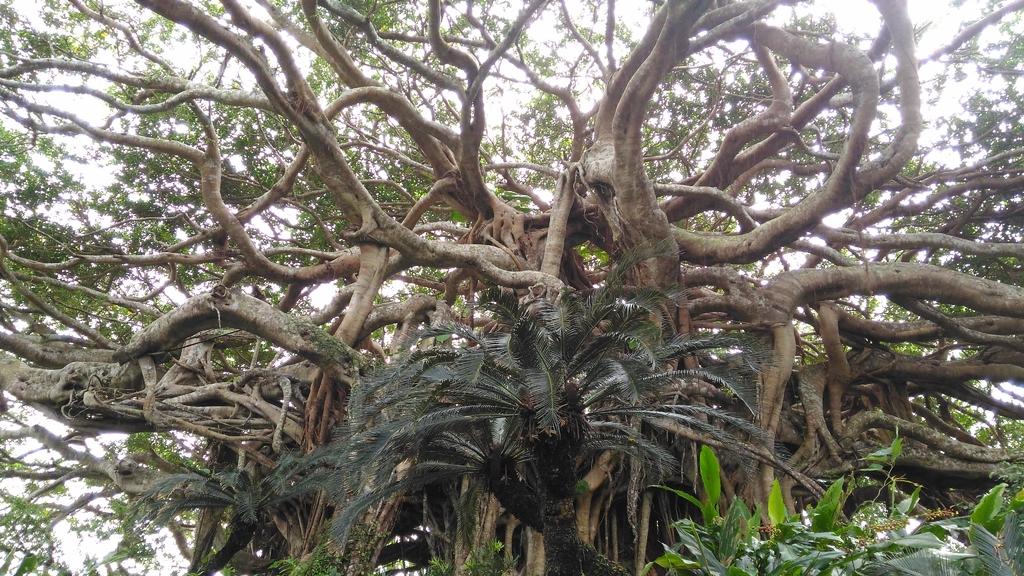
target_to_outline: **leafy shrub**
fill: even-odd
[[[275,562],[271,567],[279,574],[290,576],[342,576],[343,572],[340,568],[343,564],[341,560],[329,551],[326,546],[321,545],[314,550],[312,554],[303,560],[293,559],[286,559]]]
[[[841,478],[832,484],[815,507],[798,517],[787,513],[777,481],[773,487],[765,515],[759,507],[752,512],[739,499],[732,502],[724,516],[719,514],[719,464],[713,451],[705,446],[700,456],[700,474],[704,489],[702,498],[663,486],[697,506],[702,511],[702,522],[685,519],[673,524],[680,542],[647,566],[642,574],[648,574],[657,565],[673,576],[794,576],[810,574],[829,576],[872,574],[910,576],[954,575],[975,576],[1019,576],[1024,574],[1024,492],[1019,493],[1004,505],[1005,484],[998,485],[979,500],[969,517],[944,518],[944,512],[916,514],[919,489],[898,501],[881,505],[869,501],[852,518],[873,517],[873,521],[842,519],[842,509],[851,483]],[[894,442],[887,453],[877,452],[878,460],[895,459],[900,445]]]

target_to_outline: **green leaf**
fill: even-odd
[[[33,555],[28,555],[23,559],[18,568],[14,573],[14,576],[25,576],[35,570],[42,561],[41,557]]]
[[[684,558],[679,553],[672,550],[667,550],[661,556],[646,565],[638,576],[646,576],[654,566],[676,570],[696,570],[701,568],[701,564]]]
[[[865,460],[878,463],[888,463],[892,457],[893,451],[891,446],[887,447],[881,448],[865,456]]]
[[[669,491],[697,507],[698,508],[703,509],[703,502],[699,501],[695,496],[684,490],[680,490],[677,488],[673,488],[670,486],[657,486],[653,487]]]
[[[1015,494],[1011,500],[1010,505],[1011,509],[1018,511],[1024,511],[1024,488],[1023,488]]]
[[[970,519],[972,523],[980,525],[986,528],[990,533],[997,533],[1002,523],[1002,519],[999,513],[1001,511],[1003,504],[1002,496],[1007,486],[1004,482],[992,488],[989,492],[984,495],[971,513]]]
[[[721,496],[721,489],[720,466],[719,460],[712,449],[706,445],[701,447],[699,458],[699,464],[700,474],[704,490],[704,494],[706,501],[714,511],[714,517],[718,517],[718,511],[717,506]],[[709,519],[705,518],[706,523]]]
[[[769,519],[772,525],[776,526],[785,522],[788,516],[787,510],[781,490],[781,487],[777,478],[772,485],[768,500],[768,511]]]
[[[811,526],[813,531],[820,532],[831,532],[835,527],[836,521],[841,510],[844,498],[844,488],[843,490],[844,479],[840,478],[831,485],[822,497],[811,513]]]
[[[919,499],[921,488],[919,485],[910,496],[902,500],[896,504],[896,510],[903,515],[907,515],[916,505]]]
[[[728,511],[722,524],[719,536],[718,556],[722,563],[728,566],[732,563],[740,547],[746,531],[747,511],[739,500],[734,500]]]
[[[897,435],[888,447],[881,448],[865,456],[865,460],[870,462],[890,464],[894,462],[902,453],[902,439],[898,434],[897,429]]]
[[[575,491],[576,495],[583,495],[587,493],[590,489],[588,482],[584,479],[582,479],[576,483],[575,487]]]
[[[946,544],[932,533],[918,533],[900,537],[886,539],[870,546],[871,550],[880,550],[901,547],[916,549],[942,548]]]
[[[761,520],[764,516],[764,512],[761,503],[756,503],[753,512],[748,513],[748,539],[757,541],[760,536]]]

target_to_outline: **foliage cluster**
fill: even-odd
[[[837,479],[814,507],[799,515],[788,513],[777,481],[764,511],[759,506],[752,511],[739,499],[731,501],[724,514],[718,513],[723,504],[718,486],[719,465],[715,454],[706,446],[701,453],[700,474],[704,490],[702,498],[666,487],[700,508],[703,520],[681,519],[673,525],[678,541],[644,569],[647,575],[657,568],[672,576],[797,576],[807,574],[827,576],[896,574],[902,576],[1018,576],[1024,572],[1024,490],[1004,502],[1005,484],[999,484],[983,496],[965,516],[944,510],[927,511],[919,504],[920,486],[908,494],[902,491],[899,479],[887,476],[878,494],[890,497],[885,503],[873,500],[857,505],[847,519],[843,506],[858,480],[863,480],[864,470],[858,477]],[[894,460],[900,453],[899,438],[888,448],[875,452],[872,465]]]

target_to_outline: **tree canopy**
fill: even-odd
[[[276,467],[328,451],[375,402],[372,375],[412,345],[448,358],[511,340],[518,325],[494,313],[497,289],[525,316],[587,298],[621,275],[622,303],[653,289],[672,298],[643,313],[669,334],[730,340],[757,357],[757,381],[740,391],[714,375],[748,361],[696,348],[663,358],[662,400],[679,412],[713,417],[658,426],[627,411],[601,416],[615,435],[675,458],[669,478],[646,474],[639,451],[568,450],[578,542],[633,570],[657,555],[671,520],[696,512],[646,485],[696,486],[701,443],[719,446],[724,497],[763,504],[775,484],[792,512],[814,503],[828,483],[865,465],[865,456],[902,439],[893,469],[928,508],[954,508],[1013,474],[1024,440],[1024,61],[1024,2],[1018,0],[826,2],[766,0],[393,0],[48,0],[0,5],[0,553],[0,561],[36,558],[39,572],[81,569],[83,558],[111,573],[159,572],[179,550],[178,565],[198,567],[246,537],[232,563],[242,573],[261,572],[280,559],[335,553],[348,570],[425,569],[431,556],[458,564],[479,544],[501,538],[527,575],[543,574],[543,537],[492,493],[503,489],[472,472],[414,484],[367,509],[348,542],[327,543],[339,502]],[[215,499],[178,489],[173,511],[147,524],[130,503],[180,482],[219,492]],[[233,532],[240,502],[267,501],[269,480],[303,491],[252,513],[244,535]],[[117,544],[111,554],[69,550],[53,526]],[[415,468],[410,453],[371,465],[379,484]],[[719,413],[734,423],[736,452],[723,451]],[[616,327],[598,321],[572,339],[611,338]],[[548,414],[556,430],[567,413],[563,396]],[[626,337],[606,350],[610,357],[637,351]],[[405,379],[384,386],[399,399]],[[644,255],[625,272],[614,265]]]

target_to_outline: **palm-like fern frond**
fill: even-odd
[[[345,543],[352,528],[360,518],[371,506],[397,494],[422,488],[428,485],[456,479],[475,473],[477,470],[475,466],[447,462],[423,461],[403,473],[403,475],[388,482],[380,484],[360,494],[341,498],[342,507],[340,513],[335,517],[332,530],[335,541]]]
[[[224,473],[205,475],[195,472],[170,475],[159,480],[145,493],[140,503],[143,520],[162,524],[168,522],[181,513],[191,510],[207,508],[228,508],[235,503],[234,491],[237,484],[237,474],[232,471]]]
[[[875,562],[865,568],[865,573],[874,576],[959,576],[963,574],[963,557],[953,555],[930,549],[926,549],[907,554],[899,555]]]
[[[246,522],[255,524],[261,515],[274,508],[299,498],[322,487],[326,476],[321,461],[315,458],[301,458],[291,453],[282,457],[275,468],[256,481],[247,470],[233,469],[207,474],[195,472],[170,475],[157,482],[143,496],[139,503],[142,518],[147,522],[166,523],[179,514],[191,510],[211,508],[224,509],[231,508],[235,516]]]
[[[1018,511],[1011,511],[1007,513],[1002,531],[1003,548],[1007,556],[1008,563],[1013,571],[1019,575],[1024,573],[1024,515]]]
[[[635,459],[642,469],[653,472],[652,476],[661,477],[668,477],[677,473],[678,461],[669,451],[632,427],[615,422],[601,422],[594,425],[595,432],[588,437],[582,446],[584,452],[595,452],[610,451],[626,454]]]
[[[727,441],[735,431],[757,439],[761,431],[744,419],[704,406],[664,405],[660,399],[668,384],[694,378],[741,393],[756,389],[752,370],[742,362],[730,362],[729,355],[744,349],[744,343],[728,336],[673,336],[663,319],[673,303],[655,289],[624,290],[614,277],[589,294],[564,292],[557,301],[521,302],[512,291],[493,289],[483,293],[481,307],[494,314],[487,333],[475,333],[462,325],[422,332],[423,339],[448,334],[460,345],[414,350],[354,388],[349,419],[335,444],[327,449],[337,461],[340,511],[334,532],[341,539],[369,506],[396,493],[472,474],[488,482],[542,472],[524,465],[538,461],[543,446],[566,446],[576,455],[608,450],[625,453],[658,476],[672,472],[678,461],[672,454],[635,427],[636,422],[666,420],[680,423],[705,435]],[[710,367],[674,369],[683,356],[700,356]]]
[[[972,524],[969,532],[971,543],[977,551],[978,557],[985,569],[986,576],[1019,576],[1024,573],[1024,516],[1015,511],[1011,511],[1006,514],[1003,525],[998,534],[993,534],[982,526],[978,524]]]

